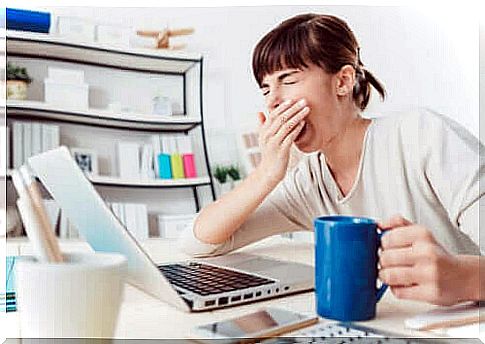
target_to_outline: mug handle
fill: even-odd
[[[376,302],[379,302],[382,297],[388,288],[388,285],[383,283],[380,288],[376,289]],[[381,239],[384,234],[384,232],[377,233],[378,235],[378,245],[380,248],[381,244]]]

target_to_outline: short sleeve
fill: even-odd
[[[300,206],[306,202],[304,193],[306,188],[301,185],[308,185],[308,163],[303,159],[294,169],[289,172],[285,178],[266,198],[256,210],[248,218],[244,223],[226,242],[216,245],[205,243],[196,238],[193,232],[193,223],[186,228],[179,241],[178,245],[181,250],[193,256],[211,256],[224,254],[270,236],[287,232],[306,230],[312,230],[311,215],[307,208]]]
[[[428,121],[421,120],[419,129],[427,138],[423,158],[426,176],[438,198],[445,209],[452,224],[479,246],[479,204],[485,193],[483,182],[485,171],[483,146],[480,141],[459,124],[448,118],[432,113],[424,114],[432,118]]]

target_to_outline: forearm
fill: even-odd
[[[194,233],[197,238],[205,243],[218,244],[227,240],[244,222],[256,209],[263,201],[270,192],[274,189],[277,184],[265,176],[264,171],[256,170],[241,183],[232,191],[224,195],[218,200],[202,209],[197,218],[194,224]]]
[[[464,280],[461,280],[460,286],[456,288],[461,288],[463,292],[463,301],[478,301],[485,300],[485,257],[470,255],[461,255],[457,257],[463,273]]]

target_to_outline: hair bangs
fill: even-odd
[[[297,26],[289,30],[285,28],[271,32],[263,38],[254,50],[253,59],[253,72],[257,83],[261,86],[264,77],[277,71],[287,68],[299,68],[308,67],[308,63],[312,61],[312,57],[311,47],[304,43],[308,41],[308,33]]]

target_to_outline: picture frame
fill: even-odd
[[[87,174],[96,176],[99,173],[98,168],[98,158],[96,150],[87,148],[70,147],[70,151],[74,159],[82,171]]]

